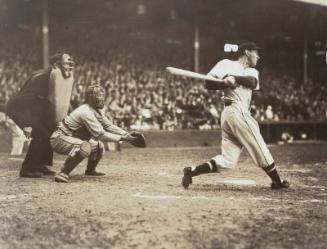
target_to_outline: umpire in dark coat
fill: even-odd
[[[51,57],[50,62],[51,66],[50,68],[34,72],[26,82],[16,96],[7,103],[7,115],[13,119],[16,123],[24,132],[27,138],[31,138],[31,142],[21,168],[20,173],[20,177],[41,177],[44,175],[51,175],[55,173],[45,166],[51,166],[53,162],[53,152],[50,143],[50,136],[56,128],[57,123],[55,111],[59,108],[53,105],[60,102],[59,98],[60,94],[54,84],[62,84],[67,80],[73,81],[73,70],[74,64],[71,56],[66,53],[57,53]],[[68,114],[64,112],[62,115]],[[71,89],[69,89],[71,94]]]

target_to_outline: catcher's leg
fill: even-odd
[[[89,142],[73,137],[66,136],[58,134],[54,134],[54,135],[51,139],[51,143],[53,148],[55,152],[66,155],[69,154],[65,161],[60,173],[55,176],[55,181],[60,182],[68,182],[70,172],[85,158],[87,158],[90,156],[92,148]]]
[[[94,149],[92,149],[92,152],[88,160],[87,167],[85,173],[86,175],[95,176],[102,176],[106,174],[101,172],[96,171],[96,168],[104,153],[104,146],[102,142],[97,142]]]

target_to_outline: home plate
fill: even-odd
[[[224,184],[237,185],[252,185],[250,186],[256,185],[256,182],[254,180],[246,179],[227,179],[229,180],[225,180],[219,181]]]

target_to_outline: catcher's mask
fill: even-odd
[[[85,95],[85,102],[92,106],[92,107],[97,109],[101,109],[104,107],[105,95],[105,90],[98,84],[92,84],[94,85],[90,85],[86,90]]]
[[[71,77],[73,73],[74,69],[74,61],[72,57],[69,54],[65,53],[57,53],[59,54],[55,54],[51,59],[50,63],[55,67],[59,68],[61,72],[63,77],[66,79]]]

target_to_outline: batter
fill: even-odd
[[[209,75],[223,80],[229,87],[225,88],[223,100],[225,107],[221,116],[222,140],[222,154],[214,157],[209,161],[195,167],[186,167],[183,171],[184,175],[182,181],[183,188],[187,189],[192,182],[192,177],[202,174],[214,172],[218,172],[222,169],[234,168],[244,147],[247,150],[254,163],[265,171],[272,181],[271,188],[276,189],[289,188],[290,184],[279,176],[272,156],[260,132],[259,126],[257,122],[251,115],[250,110],[250,106],[252,91],[259,89],[259,72],[254,68],[260,58],[258,54],[259,47],[254,42],[247,42],[240,45],[238,52],[238,60],[234,61],[226,59],[219,61],[208,74]]]

